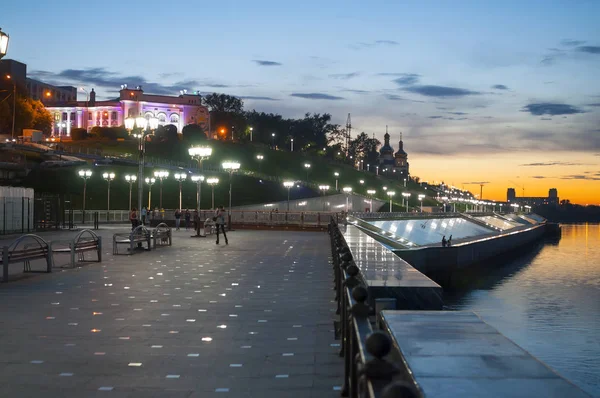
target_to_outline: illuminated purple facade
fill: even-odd
[[[159,95],[145,94],[141,88],[132,89],[125,87],[121,91],[118,99],[103,101],[96,101],[94,89],[89,93],[89,99],[85,101],[77,101],[47,104],[46,108],[53,116],[52,135],[57,136],[70,136],[71,128],[83,128],[89,131],[93,126],[110,127],[124,126],[124,119],[128,117],[136,117],[141,115],[158,118],[160,126],[171,124],[175,126],[180,134],[184,126],[190,124],[199,124],[205,131],[209,131],[210,125],[208,108],[200,104],[202,98],[198,95],[185,93],[177,97]]]

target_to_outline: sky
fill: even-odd
[[[87,2],[72,1],[3,1],[0,25],[11,37],[8,57],[28,64],[28,74],[43,81],[95,88],[99,98],[114,97],[121,84],[142,85],[146,92],[176,95],[181,91],[220,92],[243,97],[246,109],[279,113],[287,117],[299,117],[306,113],[330,113],[336,123],[344,124],[350,112],[354,132],[373,134],[382,141],[387,124],[395,148],[402,132],[412,175],[428,181],[440,181],[477,192],[482,182],[484,199],[505,200],[507,187],[515,187],[519,196],[546,196],[549,188],[557,188],[560,197],[581,204],[600,204],[600,0],[506,1],[313,1],[291,2],[266,0],[202,2],[185,0],[169,3],[150,0]]]

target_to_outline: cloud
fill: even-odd
[[[413,100],[405,98],[395,94],[391,94],[387,93],[389,94],[384,94],[384,97],[389,100],[396,101],[406,101],[418,103],[426,103],[426,101]]]
[[[472,185],[489,184],[491,182],[487,181],[480,181],[478,182],[464,182],[461,184],[467,185],[471,184]]]
[[[585,41],[577,40],[565,39],[561,41],[561,45],[571,47],[579,46],[585,43]]]
[[[540,118],[540,120],[549,121],[553,120],[551,119],[553,118],[547,118],[544,117]]]
[[[430,119],[442,119],[443,117],[444,116],[439,116],[439,115],[437,116],[429,116]]]
[[[325,100],[342,100],[345,98],[322,93],[292,93],[291,96],[293,97],[297,97],[306,99]]]
[[[340,91],[344,92],[348,92],[356,94],[367,94],[371,92],[366,90],[352,89],[341,89]]]
[[[592,103],[590,104],[585,105],[587,106],[596,107],[600,107],[600,103]]]
[[[362,49],[371,48],[379,46],[396,46],[400,45],[400,43],[396,41],[392,40],[375,40],[377,41],[369,42],[361,42],[354,44],[353,43],[350,47],[357,50]]]
[[[519,166],[528,167],[538,167],[543,166],[541,167],[554,166],[576,166],[587,165],[583,163],[568,162],[554,161],[552,162],[540,162],[524,164],[519,165]]]
[[[448,114],[459,115],[466,115],[469,113],[461,112],[447,112]]]
[[[331,78],[338,79],[347,80],[351,79],[360,75],[360,72],[350,72],[352,73],[340,74],[330,74],[329,77]]]
[[[592,54],[600,54],[600,46],[580,46],[575,49],[575,50],[579,52],[582,52]]]
[[[566,175],[561,177],[560,178],[560,179],[567,180],[589,180],[596,181],[600,180],[600,176],[580,175]]]
[[[420,74],[408,73],[397,75],[402,77],[400,77],[394,80],[395,83],[402,86],[407,85],[411,85],[415,84],[419,81],[420,77]]]
[[[405,73],[401,73],[391,72],[393,73],[387,72],[383,72],[385,73],[377,73],[376,76],[403,76],[407,74]]]
[[[540,116],[545,115],[549,115],[553,116],[558,115],[566,115],[573,114],[584,113],[584,111],[575,107],[571,105],[566,104],[548,103],[533,103],[525,106],[521,111],[524,112],[528,112],[532,115]]]
[[[418,85],[416,86],[410,86],[403,89],[403,90],[419,94],[426,96],[437,97],[462,97],[472,95],[478,95],[482,93],[466,89],[451,87],[432,85]]]
[[[490,87],[493,89],[500,90],[506,90],[510,89],[505,85],[501,84],[497,84]]]
[[[255,100],[274,101],[279,101],[279,99],[274,98],[270,97],[260,96],[240,96],[238,97],[242,99]]]
[[[282,64],[282,63],[274,61],[266,60],[253,60],[253,62],[260,66],[281,66]]]
[[[548,177],[538,175],[537,176],[533,176],[530,178],[539,179],[545,179]]]

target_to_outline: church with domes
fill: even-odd
[[[386,129],[386,133],[384,136],[384,145],[380,148],[379,167],[379,173],[391,175],[399,179],[404,178],[408,178],[409,174],[409,169],[408,156],[403,146],[402,133],[400,133],[399,149],[394,154],[394,150],[390,143],[390,136]]]

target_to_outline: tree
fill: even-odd
[[[377,149],[380,144],[380,141],[374,138],[370,138],[366,133],[363,132],[354,139],[349,142],[349,149],[348,147],[349,154],[357,163],[362,159],[364,163],[369,164],[376,164],[378,161],[378,155]]]
[[[84,140],[86,139],[88,135],[86,129],[82,128],[73,128],[71,131],[71,138],[73,141],[77,141]]]
[[[96,139],[112,140],[116,140],[120,138],[124,139],[128,137],[128,131],[123,127],[107,127],[95,126],[91,128],[89,136],[90,136]]]
[[[21,135],[23,129],[31,128],[42,131],[47,134],[51,133],[52,119],[51,114],[46,110],[41,102],[30,98],[24,95],[17,94],[15,117],[15,134]],[[0,130],[7,133],[12,131],[13,105],[12,98],[6,97],[0,103]]]
[[[178,143],[179,139],[177,130],[176,126],[170,124],[166,124],[168,125],[163,125],[158,127],[155,132],[155,137],[157,142],[167,143],[171,144]]]
[[[210,112],[234,113],[241,114],[243,111],[243,101],[239,98],[230,95],[213,93],[202,98],[202,103],[209,108]]]
[[[203,141],[207,140],[206,134],[201,126],[196,124],[190,124],[183,127],[182,132],[183,139],[189,142]]]

